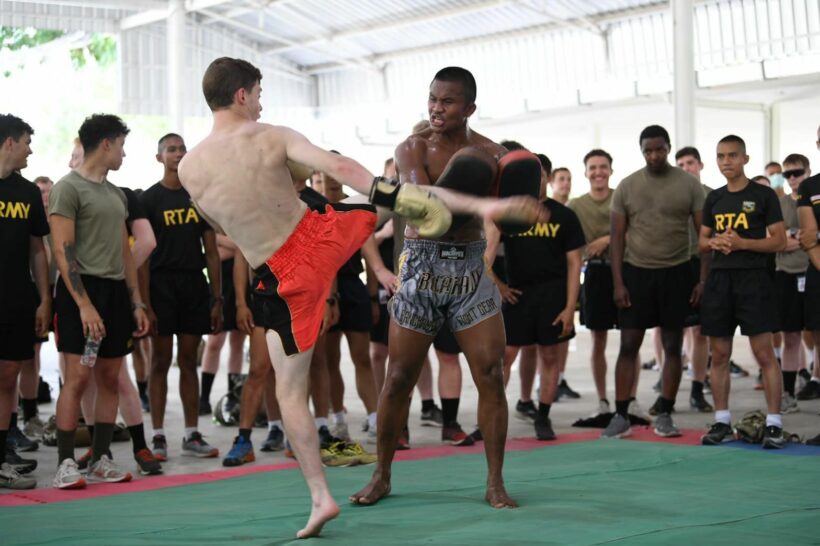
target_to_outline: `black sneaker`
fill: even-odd
[[[225,415],[229,415],[233,414],[239,404],[239,401],[236,397],[229,394],[227,397],[223,406],[223,412]]]
[[[782,449],[785,445],[786,441],[781,427],[773,426],[766,426],[762,443],[764,449]]]
[[[525,402],[519,400],[516,404],[516,416],[521,419],[526,420],[533,421],[538,413],[534,403],[532,400]]]
[[[689,403],[690,403],[690,407],[702,413],[710,413],[714,411],[713,406],[707,401],[703,395],[697,396],[690,396]]]
[[[421,412],[421,426],[443,427],[443,414],[441,409],[437,406],[433,404],[433,407],[429,410]]]
[[[317,431],[319,436],[320,444],[320,449],[327,449],[331,445],[335,443],[342,442],[341,438],[334,437],[330,432],[327,426],[321,426]]]
[[[458,422],[453,421],[452,423],[445,424],[442,429],[442,441],[458,447],[474,445],[475,442],[471,436],[465,433]]]
[[[469,435],[473,440],[475,442],[483,441],[483,436],[479,428],[477,426],[474,431]]]
[[[198,411],[200,416],[210,415],[212,412],[212,408],[210,402],[207,400],[200,399],[199,404],[199,409]]]
[[[534,421],[534,426],[536,438],[537,440],[546,441],[555,440],[556,436],[551,424],[550,417],[538,415]]]
[[[707,433],[701,437],[701,445],[718,445],[724,442],[733,441],[735,438],[733,428],[729,425],[721,422],[717,422],[712,425]]]
[[[284,449],[284,433],[279,427],[275,427],[270,430],[266,439],[261,446],[261,451],[268,452],[280,451]]]
[[[560,398],[564,397],[574,399],[578,399],[582,396],[580,394],[572,389],[564,379],[558,385],[556,400],[562,399]]]
[[[18,474],[26,474],[31,472],[36,469],[38,465],[38,461],[33,459],[24,459],[19,456],[14,449],[6,446],[5,450],[5,462],[13,468]]]
[[[796,396],[797,400],[812,400],[820,398],[820,382],[811,380],[805,385],[805,387],[798,392]]]
[[[6,445],[17,451],[24,452],[32,452],[37,450],[39,446],[39,443],[26,437],[18,426],[14,426],[13,428],[8,429]]]
[[[708,375],[707,376],[704,381],[703,392],[705,394],[712,394],[712,391],[710,379]]]

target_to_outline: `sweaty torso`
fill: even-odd
[[[303,216],[306,206],[299,200],[287,168],[285,144],[278,127],[252,122],[247,122],[214,131],[185,156],[179,168],[180,179],[197,207],[213,227],[228,236],[240,249],[250,265],[255,268],[265,262],[287,239]]]
[[[480,148],[496,160],[507,151],[504,148],[480,134],[469,130],[466,141],[456,144],[445,140],[428,128],[409,137],[407,143],[418,152],[415,156],[423,159],[423,167],[430,185],[435,185],[438,180],[445,170],[448,163],[455,153],[466,147]],[[466,242],[484,239],[482,219],[474,218],[455,229],[451,229],[437,240],[445,242]],[[417,231],[409,224],[405,231],[405,238],[420,238]],[[467,183],[461,191],[470,194]],[[427,183],[423,179],[411,180],[420,184]]]

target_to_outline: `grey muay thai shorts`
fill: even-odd
[[[483,256],[486,246],[485,240],[467,243],[447,243],[434,241],[406,239],[398,264],[399,288],[388,304],[391,318],[400,326],[433,337],[446,321],[454,333],[471,327],[501,311],[501,295],[492,279],[486,274]]]

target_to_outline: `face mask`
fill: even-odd
[[[775,189],[783,187],[784,183],[785,183],[785,179],[781,173],[775,173],[768,177],[772,188]]]

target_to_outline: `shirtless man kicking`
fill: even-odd
[[[253,285],[263,311],[257,325],[265,328],[268,348],[277,380],[277,393],[288,438],[296,453],[311,494],[312,508],[307,525],[296,534],[299,539],[318,535],[324,524],[340,512],[328,489],[320,458],[318,439],[307,404],[309,364],[324,313],[325,301],[335,272],[372,233],[376,222],[375,208],[363,205],[336,205],[320,210],[310,210],[298,199],[288,168],[288,160],[328,174],[402,215],[428,237],[438,237],[449,228],[451,219],[449,209],[494,220],[516,217],[534,221],[539,211],[536,202],[524,199],[494,200],[474,199],[461,195],[378,179],[354,160],[325,151],[311,144],[304,136],[286,127],[257,123],[261,113],[261,71],[246,61],[222,57],[212,62],[203,78],[203,92],[215,119],[211,132],[179,165],[180,180],[209,224],[234,241],[256,273]]]
[[[465,355],[479,393],[478,422],[483,435],[488,467],[486,501],[495,508],[518,506],[505,490],[502,473],[508,414],[503,379],[505,332],[501,313],[501,296],[490,276],[486,274],[483,258],[486,245],[482,220],[455,214],[451,229],[441,237],[428,237],[409,227],[399,262],[399,288],[390,303],[389,364],[386,381],[380,396],[378,418],[378,462],[370,483],[349,498],[356,504],[370,505],[387,495],[391,488],[391,466],[400,433],[407,417],[410,393],[417,381],[429,348],[441,326],[448,323]],[[430,127],[407,138],[395,150],[395,162],[402,183],[412,183],[431,188],[448,187],[479,196],[522,194],[539,196],[541,165],[535,156],[525,151],[511,152],[499,161],[508,150],[468,128],[468,119],[475,111],[476,84],[471,72],[459,67],[449,67],[438,71],[430,85],[428,103]],[[517,232],[526,231],[534,222],[527,225]],[[547,212],[541,209],[541,214],[546,222]]]

